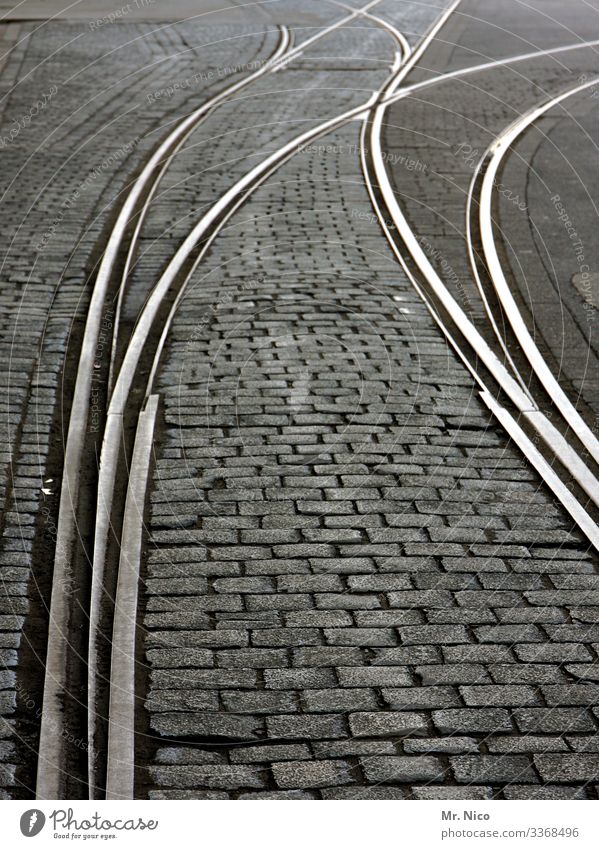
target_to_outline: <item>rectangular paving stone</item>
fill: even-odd
[[[309,627],[328,628],[347,627],[353,625],[353,620],[349,612],[343,611],[333,611],[299,610],[284,613],[284,622],[287,627]]]
[[[495,755],[463,755],[450,757],[450,766],[458,783],[474,784],[495,783],[538,783],[538,778],[529,759],[525,756],[511,755],[496,756]]]
[[[499,706],[518,706],[540,704],[539,695],[534,687],[526,685],[475,685],[459,687],[459,691],[466,705],[474,707]]]
[[[595,684],[581,684],[570,683],[561,685],[542,685],[541,691],[548,705],[585,706],[593,707],[599,704],[599,686]]]
[[[343,712],[375,709],[378,705],[375,693],[371,689],[362,688],[358,689],[344,689],[305,690],[300,694],[308,712],[325,712],[338,711]]]
[[[157,690],[151,691],[146,700],[146,709],[151,712],[191,711],[196,712],[201,710],[210,711],[219,711],[218,691],[178,689],[179,690]]]
[[[535,765],[543,781],[559,783],[575,783],[595,781],[599,778],[599,754],[592,754],[576,753],[574,754],[538,754],[533,757]]]
[[[307,745],[303,744],[294,744],[290,745],[276,745],[250,746],[241,748],[237,747],[232,749],[229,756],[232,763],[268,763],[287,760],[291,760],[295,761],[312,759],[312,755]]]
[[[494,737],[486,740],[486,744],[491,754],[501,754],[505,753],[516,754],[529,754],[539,752],[556,752],[569,751],[568,745],[563,737],[556,736],[524,734],[517,736]]]
[[[518,728],[523,732],[555,734],[579,732],[596,732],[596,726],[589,712],[579,708],[542,708],[519,708],[513,711],[513,715]]]
[[[560,663],[566,661],[586,661],[591,660],[592,656],[587,646],[568,643],[554,644],[546,644],[527,644],[514,646],[514,652],[519,659],[524,662],[537,662]]]
[[[430,685],[430,686],[451,684],[455,685],[466,684],[480,684],[490,680],[485,667],[481,664],[433,664],[417,666],[416,671],[421,680],[423,685]]]
[[[235,740],[252,740],[258,738],[263,728],[262,722],[255,717],[247,716],[236,716],[231,714],[199,712],[201,713],[164,713],[151,716],[150,723],[152,729],[163,736],[172,737],[222,737]]]
[[[337,687],[337,681],[332,669],[320,668],[316,669],[296,668],[295,669],[275,670],[268,669],[264,671],[264,682],[267,689],[283,690],[312,688],[316,689],[328,687]]]
[[[445,738],[409,739],[403,740],[403,748],[406,754],[459,754],[478,753],[478,743],[473,737],[453,736]]]
[[[412,781],[443,781],[445,777],[445,768],[440,760],[431,756],[376,756],[371,758],[360,760],[363,770],[368,780],[373,782],[400,783],[408,783]]]
[[[478,639],[484,643],[506,643],[510,644],[532,642],[542,642],[544,638],[542,633],[536,625],[523,624],[525,625],[508,625],[482,626],[475,629],[475,633]]]
[[[346,666],[356,666],[365,663],[363,653],[360,648],[350,647],[326,646],[320,646],[295,649],[292,654],[293,659],[292,663],[294,667],[323,667]]]
[[[372,739],[357,739],[353,737],[346,740],[326,741],[321,743],[317,742],[313,742],[311,746],[316,757],[349,757],[365,755],[375,755],[396,754],[396,746],[394,742],[390,740]]]
[[[392,607],[412,608],[415,607],[432,608],[437,607],[453,607],[454,601],[452,594],[446,591],[436,590],[407,590],[399,592],[389,592],[387,596],[389,603]]]
[[[322,637],[320,631],[314,628],[278,628],[280,629],[266,630],[256,629],[251,632],[251,638],[252,644],[256,647],[286,647],[320,645],[322,641]]]
[[[402,646],[395,648],[385,649],[379,649],[374,651],[374,656],[371,661],[373,665],[401,665],[427,663],[435,663],[441,661],[441,652],[437,647],[430,645],[423,646]]]
[[[292,693],[273,691],[224,691],[221,696],[224,706],[228,712],[240,714],[270,714],[293,713],[298,711],[297,701]]]
[[[272,771],[274,779],[278,787],[288,789],[319,788],[334,785],[353,784],[356,780],[352,766],[348,762],[341,760],[320,760],[313,762],[307,762],[301,761],[276,763],[272,763]]]
[[[168,787],[200,787],[235,790],[246,787],[261,788],[266,786],[266,777],[264,771],[253,767],[244,766],[210,765],[204,766],[194,765],[192,766],[156,766],[150,768],[152,776],[159,784]]]
[[[512,732],[513,730],[509,712],[505,709],[495,708],[476,709],[470,708],[435,710],[432,715],[433,723],[442,734],[459,734]]]
[[[215,663],[218,667],[229,668],[275,668],[286,667],[290,664],[286,649],[241,649],[230,650],[226,649],[214,652]]]
[[[217,688],[255,687],[256,682],[256,672],[248,670],[211,669],[189,669],[154,670],[151,674],[152,688],[173,689],[198,687]]]
[[[346,721],[336,713],[328,715],[291,715],[268,717],[266,723],[268,737],[271,741],[278,738],[285,739],[312,739],[316,740],[344,738],[348,736]]]
[[[316,607],[320,609],[336,609],[349,610],[372,609],[377,609],[382,606],[379,597],[373,593],[369,595],[359,595],[346,593],[332,594],[325,593],[321,594],[318,593],[314,596]]]
[[[399,800],[407,798],[406,791],[399,787],[385,786],[380,785],[371,787],[361,786],[322,788],[321,793],[323,800],[339,800],[344,801],[363,800],[380,801]]]
[[[511,785],[503,789],[504,797],[509,800],[547,800],[551,801],[568,800],[581,800],[589,798],[584,788],[574,786],[568,787],[548,785],[544,787]]]
[[[465,627],[460,625],[422,625],[420,626],[409,626],[398,629],[402,644],[409,645],[436,644],[435,645],[469,643],[471,639]]]
[[[396,645],[397,639],[394,630],[381,628],[377,629],[373,628],[342,628],[338,629],[324,629],[324,635],[328,645],[337,646],[383,646]]]
[[[457,690],[451,687],[418,687],[414,686],[394,689],[382,689],[382,696],[389,706],[395,710],[412,709],[431,709],[457,706],[461,703]]]
[[[399,667],[388,667],[381,666],[377,667],[337,667],[336,672],[340,687],[358,687],[409,686],[414,683],[413,677],[408,669]]]
[[[405,711],[397,712],[377,711],[375,712],[362,712],[350,714],[349,719],[350,727],[353,734],[358,737],[392,737],[426,733],[427,723],[423,714]]]
[[[445,787],[438,786],[430,787],[421,787],[417,786],[411,789],[416,800],[483,800],[493,798],[493,789],[488,786],[477,786],[469,785],[466,787],[453,787],[449,786]]]

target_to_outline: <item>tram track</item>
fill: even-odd
[[[594,79],[574,88],[521,116],[491,145],[479,163],[471,183],[466,206],[466,240],[475,278],[499,348],[497,352],[459,305],[432,265],[401,210],[388,176],[381,147],[381,133],[385,111],[388,106],[417,91],[450,79],[532,58],[528,53],[437,77],[397,91],[408,70],[402,69],[390,84],[384,97],[374,111],[369,138],[369,156],[363,156],[363,169],[379,221],[400,263],[434,316],[438,325],[480,386],[481,399],[508,432],[594,546],[599,551],[599,533],[596,508],[599,504],[599,482],[594,471],[566,437],[569,431],[574,433],[596,464],[599,442],[573,406],[553,376],[529,334],[504,276],[495,246],[492,218],[492,193],[501,160],[517,137],[539,116],[568,97],[598,83]],[[505,320],[519,342],[548,396],[542,400],[532,395],[525,375],[519,371],[507,349],[482,287],[475,262],[470,225],[474,185],[486,163],[479,205],[479,220],[485,257],[495,292],[503,307]],[[517,412],[517,418],[494,398],[487,385],[489,375]],[[555,404],[562,418],[562,429],[558,428],[544,411],[548,404]],[[393,222],[403,249],[399,249],[382,213],[382,204]],[[588,499],[580,492],[576,498],[572,493],[572,478]],[[568,49],[564,47],[538,52],[545,56]],[[535,447],[540,438],[550,458]],[[554,469],[556,459],[563,470],[558,474]],[[406,254],[413,261],[413,269],[405,260]],[[526,430],[535,432],[535,440],[531,440]],[[414,267],[421,280],[416,280]],[[516,418],[524,419],[524,427]],[[369,160],[373,173],[369,175]],[[590,42],[580,47],[595,45]]]
[[[270,64],[234,84],[184,118],[159,146],[147,162],[131,188],[113,226],[95,278],[78,364],[64,454],[63,475],[58,517],[52,590],[50,604],[48,642],[45,669],[36,790],[37,798],[60,798],[66,777],[63,773],[65,734],[60,732],[66,721],[64,701],[68,698],[68,649],[71,614],[69,600],[75,581],[73,556],[78,530],[79,491],[84,442],[88,426],[89,404],[98,339],[108,291],[127,231],[141,204],[140,216],[145,215],[145,193],[151,194],[155,191],[163,175],[163,167],[189,134],[218,103],[266,72]],[[290,32],[282,27],[279,44],[270,61],[275,62],[286,53],[290,42]],[[126,257],[128,263],[136,246],[133,242]]]

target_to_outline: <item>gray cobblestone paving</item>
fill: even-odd
[[[196,276],[177,315],[160,384],[164,405],[151,502],[147,579],[161,578],[161,592],[146,594],[149,732],[156,748],[146,787],[151,798],[202,798],[209,792],[224,798],[421,798],[594,798],[592,748],[579,776],[571,765],[582,742],[596,740],[595,694],[571,668],[595,664],[594,601],[564,587],[575,577],[576,588],[592,592],[598,567],[578,533],[475,398],[470,381],[395,264],[371,215],[355,154],[357,127],[328,136],[336,156],[316,152],[294,159],[257,192],[222,235]],[[202,672],[185,658],[201,650]],[[218,760],[219,771],[199,767],[204,758]],[[174,760],[182,772],[164,770]]]
[[[599,659],[598,564],[577,531],[478,401],[473,386],[400,271],[374,219],[356,156],[358,125],[352,125],[297,156],[266,183],[228,224],[197,273],[176,318],[160,378],[161,407],[146,545],[143,606],[146,740],[152,762],[141,772],[140,794],[151,798],[260,799],[596,798]],[[277,33],[237,40],[243,31],[229,27],[119,25],[85,38],[84,27],[58,24],[22,43],[0,73],[4,107],[0,128],[14,126],[40,90],[59,89],[43,121],[33,122],[5,150],[3,219],[2,348],[7,363],[2,527],[0,531],[0,796],[27,796],[39,698],[26,675],[47,569],[60,465],[48,461],[62,417],[57,399],[69,335],[80,328],[89,294],[87,276],[116,195],[173,120],[221,87],[226,66],[246,66],[272,51]],[[251,155],[261,139],[260,157],[311,124],[365,100],[387,73],[392,47],[389,37],[361,24],[322,45],[289,69],[256,85],[248,96],[210,116],[174,163],[148,222],[124,317],[131,322],[160,270],[198,215],[258,159]],[[392,112],[386,150],[420,159],[443,170],[441,133],[458,134],[455,115],[407,103]],[[385,2],[377,11],[417,38],[439,9]],[[417,212],[412,221],[460,268],[450,231]],[[139,136],[139,140],[65,209],[64,195],[78,191],[82,175]],[[430,174],[401,168],[402,191],[419,199],[430,197]],[[184,81],[199,70],[214,69],[215,77],[156,99],[165,82]],[[450,208],[454,189],[438,179],[432,198]],[[539,93],[531,83],[513,90],[518,104]],[[430,139],[415,144],[405,126],[423,125]],[[479,117],[491,128],[498,115],[489,98]],[[58,224],[41,250],[34,248],[51,221]],[[460,94],[460,112],[474,114],[473,104]],[[235,61],[222,41],[235,38]],[[363,57],[355,72],[347,57]],[[549,88],[559,78],[542,71]],[[38,67],[59,46],[57,57]]]

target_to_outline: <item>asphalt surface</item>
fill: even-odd
[[[373,213],[359,158],[360,123],[355,121],[296,151],[232,216],[194,273],[174,318],[156,383],[160,401],[147,503],[139,623],[136,797],[157,799],[596,799],[599,785],[599,560],[571,518],[479,400],[476,384],[398,264]],[[330,4],[288,2],[215,23],[210,16],[156,29],[165,4],[94,25],[114,7],[80,4],[68,13],[86,21],[7,24],[0,35],[14,49],[0,70],[3,173],[2,360],[7,394],[0,548],[0,795],[29,799],[34,791],[44,645],[63,445],[72,383],[93,277],[120,194],[174,121],[265,60],[278,43],[275,23],[297,24],[299,39],[345,14]],[[174,158],[147,216],[125,297],[119,357],[156,278],[195,222],[255,164],[309,128],[368,99],[387,79],[397,48],[389,32],[362,18],[326,38],[207,117]],[[592,89],[538,123],[510,153],[500,178],[513,194],[494,208],[505,268],[543,351],[586,418],[599,414],[595,365],[598,283],[582,276],[562,212],[569,212],[594,274],[596,98]],[[475,159],[516,116],[594,73],[596,49],[589,47],[436,83],[388,108],[382,144],[396,195],[412,229],[458,301],[484,334],[490,333],[469,269],[464,233],[464,203]],[[409,84],[499,58],[599,37],[599,11],[591,4],[464,2],[405,81]],[[389,2],[373,10],[417,44],[442,4]],[[87,742],[77,726],[69,743],[73,770],[86,758]],[[18,16],[41,16],[40,4],[24,3]],[[169,6],[169,17],[189,14],[188,5]],[[37,117],[22,119],[45,92]],[[85,629],[72,642],[85,648]]]

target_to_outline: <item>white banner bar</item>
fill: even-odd
[[[597,848],[598,801],[367,801],[309,802],[260,800],[257,804],[246,801],[231,804],[225,801],[38,802],[0,802],[0,844],[11,848],[26,845],[38,847],[72,844],[179,848],[206,847],[257,849],[376,849],[454,847],[520,848],[547,847]]]

